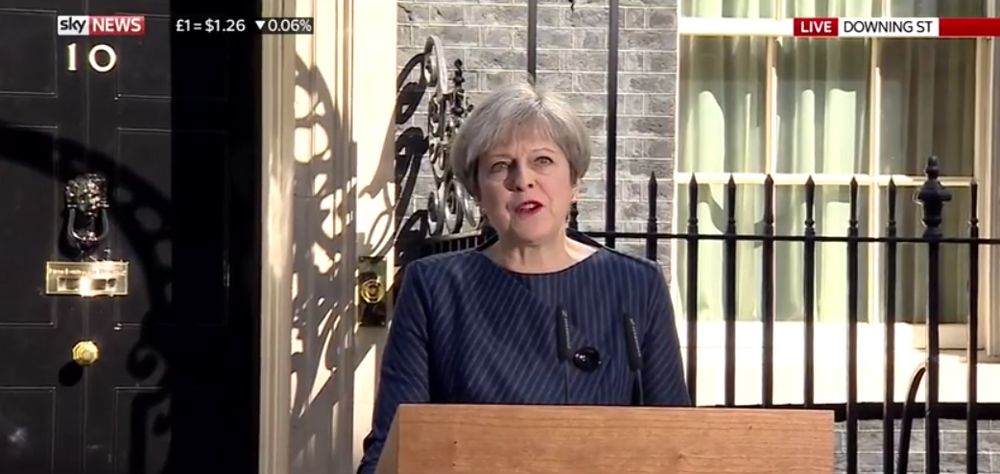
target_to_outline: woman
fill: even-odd
[[[462,127],[451,148],[452,169],[457,179],[476,199],[497,237],[475,250],[436,255],[413,262],[406,267],[384,353],[372,430],[364,443],[365,454],[358,473],[373,473],[399,403],[475,403],[628,405],[640,400],[647,405],[689,405],[673,314],[663,274],[657,264],[612,250],[567,229],[568,214],[590,162],[588,130],[567,104],[524,83],[499,90],[477,107]],[[642,364],[641,377],[635,377],[630,365],[625,320],[634,320]]]

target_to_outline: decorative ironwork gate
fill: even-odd
[[[454,69],[450,79],[441,41],[434,35],[426,39],[424,51],[412,57],[397,78],[398,102],[396,124],[403,125],[410,121],[428,90],[426,130],[416,126],[410,126],[397,135],[395,173],[398,188],[396,218],[398,237],[396,242],[397,261],[403,264],[426,253],[423,248],[426,239],[457,235],[468,231],[478,235],[481,220],[472,199],[455,179],[449,164],[449,142],[473,107],[465,96],[462,60],[453,61]],[[418,207],[414,201],[418,177],[426,160],[434,182],[423,206]],[[405,82],[415,71],[417,76],[416,81]]]

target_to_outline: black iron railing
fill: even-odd
[[[645,241],[645,257],[656,261],[659,247],[667,241],[687,242],[686,284],[688,304],[684,306],[687,332],[686,375],[691,398],[697,402],[698,384],[698,311],[699,271],[716,271],[698,266],[701,241],[723,242],[724,356],[724,406],[736,406],[736,362],[737,282],[749,276],[737,273],[737,241],[757,241],[762,247],[761,296],[763,340],[762,349],[762,407],[774,407],[775,249],[776,242],[798,242],[803,248],[804,352],[804,391],[802,408],[834,408],[846,426],[846,472],[857,472],[859,420],[878,416],[883,422],[883,468],[885,473],[906,472],[916,397],[921,380],[926,373],[926,398],[922,415],[925,427],[926,472],[938,472],[940,461],[939,417],[943,406],[937,401],[940,382],[938,372],[941,276],[941,245],[965,245],[968,249],[968,400],[962,414],[949,406],[948,417],[966,419],[967,472],[977,472],[977,419],[1000,416],[1000,407],[991,404],[988,413],[982,413],[977,402],[977,363],[979,263],[979,246],[1000,245],[1000,239],[979,238],[978,186],[974,181],[969,188],[971,203],[967,237],[943,236],[940,227],[945,206],[951,195],[940,183],[937,158],[931,157],[926,164],[926,180],[915,196],[923,210],[924,233],[918,236],[900,236],[897,227],[898,189],[894,181],[889,181],[887,205],[888,221],[883,236],[861,236],[859,230],[859,186],[856,179],[850,183],[850,213],[845,236],[820,235],[815,227],[816,185],[810,177],[804,184],[806,215],[800,235],[775,234],[774,181],[768,176],[764,188],[764,220],[761,234],[737,233],[737,185],[732,178],[725,187],[725,231],[719,234],[699,233],[699,188],[695,175],[689,182],[687,233],[658,232],[656,200],[658,180],[650,175],[648,193],[649,208],[646,232],[583,232],[592,238]],[[844,268],[849,280],[846,302],[847,362],[848,373],[846,401],[842,406],[815,405],[815,318],[816,244],[845,244],[848,253]],[[926,289],[928,295],[926,360],[914,372],[903,408],[894,401],[896,300],[897,285],[896,270],[899,243],[925,245],[928,262]],[[885,310],[885,396],[881,414],[862,407],[858,400],[858,336],[860,291],[859,266],[861,245],[884,245],[887,267]],[[486,240],[486,233],[477,231],[434,237],[423,240],[420,256],[473,248]],[[898,463],[895,467],[894,423],[902,417]],[[573,211],[570,226],[577,227],[578,212]]]

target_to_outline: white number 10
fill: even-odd
[[[90,48],[88,56],[88,62],[91,68],[102,73],[110,71],[114,68],[117,62],[117,55],[113,48],[105,44],[99,44]],[[67,45],[68,55],[68,71],[77,71],[77,43],[71,43]],[[106,61],[98,61],[97,52],[104,52],[107,56]]]

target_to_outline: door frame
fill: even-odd
[[[330,153],[332,158],[324,173],[354,181],[355,191],[344,194],[331,231],[341,235],[336,263],[339,277],[322,291],[344,302],[339,327],[346,359],[356,366],[340,388],[338,412],[343,414],[331,428],[337,447],[351,442],[350,449],[339,449],[335,460],[330,446],[323,446],[310,461],[338,474],[355,468],[359,459],[361,443],[374,408],[379,348],[386,332],[382,327],[359,329],[357,318],[357,275],[359,255],[384,254],[388,268],[392,268],[392,226],[386,231],[373,216],[383,215],[393,207],[394,111],[396,83],[396,3],[379,0],[361,8],[360,0],[261,0],[261,17],[313,17],[314,23],[312,35],[264,36],[261,46],[262,176],[260,362],[259,464],[261,474],[284,474],[303,467],[293,466],[293,452],[301,447],[292,442],[304,427],[292,428],[292,406],[293,376],[301,375],[293,372],[293,301],[299,292],[313,291],[308,282],[295,280],[294,233],[301,193],[311,193],[312,177],[306,178],[295,187],[295,169],[319,154]],[[302,93],[304,88],[325,89],[324,130],[313,132],[297,123],[296,117],[313,113],[316,98]],[[379,61],[355,61],[355,45],[370,54],[374,42],[380,46]],[[302,66],[317,73],[311,77],[295,77]],[[390,288],[394,280],[390,271],[385,282]],[[334,420],[314,420],[319,427]]]
[[[295,165],[294,144],[295,36],[263,36],[261,44],[261,145],[262,149],[261,170],[261,266],[259,458],[259,473],[283,474],[288,472],[290,447],[291,359],[292,284],[293,262],[292,248],[293,236],[293,200],[286,198],[293,195]],[[295,17],[295,0],[262,0],[261,17]]]

